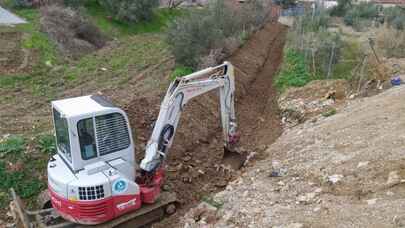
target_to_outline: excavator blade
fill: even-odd
[[[222,160],[222,164],[225,166],[229,166],[231,168],[235,170],[239,170],[244,164],[246,160],[247,156],[246,153],[244,153],[238,150],[237,149],[224,147],[224,152]]]

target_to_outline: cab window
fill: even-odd
[[[87,118],[89,119],[84,119],[79,121],[77,125],[81,154],[83,160],[86,160],[91,159],[97,157],[97,150],[95,140],[95,135],[94,131],[93,118]]]
[[[57,110],[53,109],[54,124],[55,126],[56,139],[58,150],[67,159],[71,162],[72,161],[71,154],[68,125],[67,120],[66,118],[62,118],[60,113]]]
[[[97,136],[97,140],[100,156],[106,155],[112,153],[128,148],[130,145],[130,138],[126,120],[122,114],[118,113],[112,113],[104,115],[95,117],[96,128]]]

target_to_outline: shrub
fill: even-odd
[[[159,0],[103,0],[99,0],[99,2],[106,10],[110,12],[115,19],[121,21],[125,22],[136,23],[142,21],[150,21],[153,15],[153,11],[159,4]]]
[[[308,71],[304,55],[297,52],[291,49],[287,49],[286,53],[284,57],[284,62],[280,72],[276,78],[275,83],[277,87],[282,91],[287,88],[292,86],[295,87],[300,87],[305,85],[309,82],[314,79],[312,75]]]
[[[339,62],[342,44],[342,41],[338,33],[329,32],[327,29],[329,25],[330,16],[326,12],[321,10],[314,17],[309,13],[299,17],[291,28],[287,38],[287,46],[304,57],[304,61],[309,64],[309,68],[312,74],[317,75],[322,75],[326,76],[329,70],[334,70],[329,68],[331,64],[332,67]]]
[[[11,6],[15,8],[29,8],[34,6],[34,4],[33,0],[12,0],[11,2]]]
[[[399,7],[390,7],[385,9],[384,10],[384,14],[386,18],[388,24],[394,28],[399,30],[403,30],[405,27],[405,10]]]
[[[47,154],[52,154],[56,152],[56,150],[55,137],[52,135],[41,135],[37,137],[37,146],[40,151]]]
[[[379,12],[378,8],[375,4],[362,2],[360,4],[352,6],[352,8],[348,11],[344,17],[344,21],[346,25],[353,26],[358,30],[361,30],[361,26],[362,27],[366,21],[370,21],[372,19],[377,18]]]
[[[340,17],[346,15],[347,11],[352,7],[352,0],[338,0],[337,3],[338,3],[337,6],[333,7],[330,12],[331,16],[338,16]]]
[[[249,2],[238,12],[227,7],[223,0],[215,0],[206,8],[191,11],[190,13],[179,18],[169,25],[167,32],[167,41],[170,46],[178,64],[190,67],[194,69],[198,67],[202,57],[210,54],[212,49],[223,49],[226,43],[230,44],[228,38],[234,37],[233,43],[237,43],[228,46],[236,46],[246,38],[246,34],[261,26],[266,19],[266,9],[264,4],[258,0]]]
[[[16,171],[14,172],[7,170],[6,165],[3,161],[0,161],[0,176],[2,177],[2,181],[0,183],[0,206],[6,206],[7,204],[8,198],[6,193],[8,192],[10,188],[14,188],[19,196],[23,198],[29,198],[34,196],[38,194],[45,187],[44,183],[36,179],[32,179],[32,173],[21,171]]]
[[[83,5],[85,1],[83,0],[64,0],[63,2],[65,3],[63,4],[69,7],[77,8]]]
[[[304,15],[298,17],[295,21],[293,27],[294,31],[299,33],[316,32],[323,30],[329,27],[330,21],[330,15],[324,10],[319,10],[314,17],[311,12],[305,12]]]
[[[171,81],[174,81],[176,78],[185,76],[190,74],[193,73],[193,69],[189,67],[181,66],[177,66],[173,72],[171,73],[170,77]]]

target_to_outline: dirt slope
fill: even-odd
[[[215,92],[189,103],[184,111],[167,164],[167,184],[171,190],[177,193],[182,205],[178,215],[182,215],[185,211],[206,196],[224,189],[227,183],[241,173],[235,172],[224,172],[218,171],[223,152],[223,147],[220,122],[218,97]],[[266,142],[270,143],[278,137],[281,131],[276,103],[276,95],[272,87],[272,80],[281,60],[286,28],[278,24],[269,24],[259,31],[239,50],[229,59],[236,66],[237,92],[236,108],[241,137],[241,145],[248,151],[258,151],[257,142],[262,138],[258,136],[258,132],[266,132]],[[138,159],[143,158],[143,150],[152,129],[153,122],[157,116],[160,102],[166,87],[162,87],[161,92],[144,91],[140,93],[128,104],[126,110],[129,115],[131,124],[136,131],[135,135]],[[174,227],[177,223],[177,215],[163,222],[160,227]]]
[[[342,112],[330,117],[320,119],[316,122],[309,121],[286,132],[265,152],[269,155],[267,159],[257,162],[255,166],[241,177],[229,184],[226,190],[216,195],[215,200],[224,203],[217,213],[219,219],[203,227],[372,227],[405,227],[405,217],[403,213],[405,209],[405,158],[404,149],[405,145],[404,134],[405,118],[403,114],[405,107],[403,100],[405,93],[405,86],[394,88],[374,97],[352,101]],[[195,227],[202,227],[202,223],[196,224],[190,223]],[[275,172],[283,177],[273,177]]]

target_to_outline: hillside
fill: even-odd
[[[219,193],[213,198],[219,209],[211,206],[203,205],[189,213],[185,219],[186,227],[202,227],[201,224],[209,223],[211,227],[403,227],[405,223],[403,212],[405,208],[405,186],[405,163],[403,149],[405,145],[403,130],[405,125],[405,118],[402,114],[405,109],[405,105],[402,99],[405,95],[405,87],[401,85],[376,96],[352,101],[339,113],[327,118],[314,119],[285,132],[279,139],[266,150],[267,158],[258,162],[239,178],[228,185],[225,191]]]

